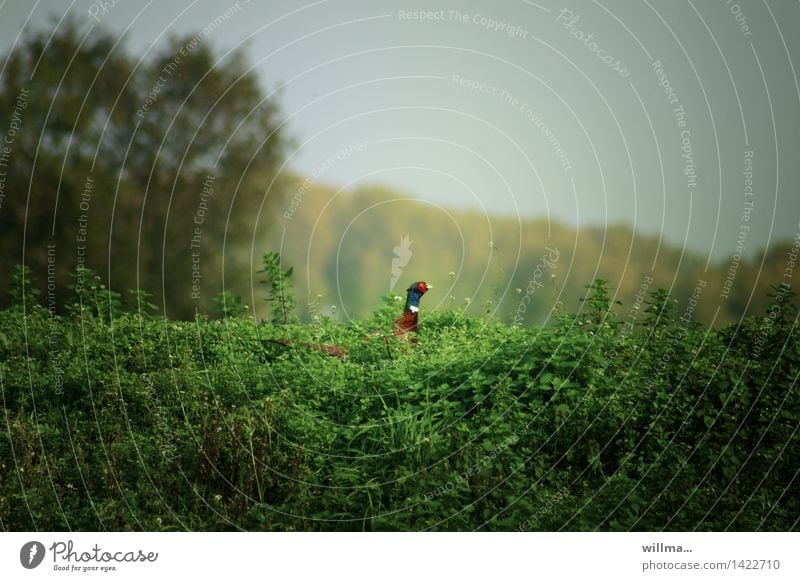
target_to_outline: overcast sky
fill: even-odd
[[[6,52],[26,29],[52,29],[68,10],[86,26],[106,27],[126,36],[125,47],[136,54],[149,53],[171,33],[201,31],[215,21],[204,40],[223,52],[242,45],[268,92],[276,91],[288,130],[297,143],[287,167],[316,181],[351,187],[374,183],[394,186],[418,198],[449,206],[528,216],[544,215],[576,225],[630,222],[639,232],[664,235],[664,239],[717,259],[734,253],[747,202],[753,202],[745,248],[751,253],[778,239],[793,237],[800,229],[800,93],[797,76],[800,71],[800,1],[621,1],[549,3],[523,0],[406,2],[321,0],[316,2],[128,1],[86,2],[0,0],[0,46]],[[743,172],[752,165],[752,196]]]

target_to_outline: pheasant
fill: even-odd
[[[409,340],[408,333],[418,333],[419,302],[421,298],[432,286],[423,281],[412,284],[407,290],[407,297],[403,313],[399,318],[394,321],[394,334],[399,338],[405,340]],[[415,343],[417,339],[411,338],[411,342]]]
[[[408,337],[409,333],[418,333],[419,300],[432,286],[421,280],[411,285],[407,290],[407,295],[403,314],[393,322],[393,334],[400,339],[416,343],[416,337]],[[334,345],[303,342],[299,344],[307,348],[319,351],[327,355],[342,358],[347,354],[347,348]],[[268,339],[269,343],[282,345],[288,347],[294,347],[295,343],[291,340],[281,339]],[[384,339],[388,339],[388,335],[383,335]],[[369,335],[364,340],[370,340]]]

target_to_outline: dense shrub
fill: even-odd
[[[320,316],[313,325],[293,324],[282,310],[279,324],[257,323],[250,318],[198,319],[183,323],[151,318],[139,307],[123,312],[98,284],[67,316],[57,316],[30,301],[0,312],[0,379],[4,428],[0,433],[0,525],[7,530],[662,530],[790,530],[800,512],[797,375],[800,370],[800,352],[791,319],[767,326],[764,319],[746,319],[736,329],[708,330],[693,323],[668,319],[664,306],[654,307],[658,322],[628,333],[605,310],[601,287],[588,316],[563,315],[550,327],[521,328],[489,323],[456,310],[424,312],[417,346],[371,332],[387,328],[396,305],[381,309],[371,321],[339,324]],[[330,357],[314,347],[320,343],[347,347],[345,358]],[[245,313],[233,297],[224,297],[222,314]]]

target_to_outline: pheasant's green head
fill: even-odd
[[[433,288],[432,286],[423,281],[412,284],[407,290],[407,297],[404,312],[419,312],[419,302],[421,298],[429,289]]]

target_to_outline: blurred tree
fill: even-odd
[[[154,302],[170,316],[192,317],[196,307],[206,311],[223,287],[243,294],[252,272],[249,249],[255,233],[263,233],[274,205],[283,199],[273,180],[286,146],[274,101],[268,100],[240,51],[234,51],[218,59],[205,36],[172,37],[154,56],[136,61],[125,52],[122,40],[97,27],[83,31],[70,19],[54,30],[29,33],[11,52],[0,83],[1,130],[15,128],[0,166],[4,197],[0,209],[0,272],[10,273],[14,264],[25,262],[41,280],[47,281],[48,259],[61,305],[70,273],[82,258],[116,289],[143,288],[154,293]]]
[[[345,317],[363,318],[381,306],[381,297],[387,293],[393,273],[394,249],[406,235],[412,242],[410,259],[403,268],[395,292],[416,280],[426,280],[436,287],[426,297],[426,310],[460,307],[473,314],[482,314],[490,300],[497,317],[510,323],[518,316],[525,325],[554,320],[556,300],[568,310],[576,311],[587,294],[586,285],[596,278],[610,281],[605,298],[619,323],[643,324],[645,304],[637,305],[637,293],[644,297],[659,287],[669,288],[671,317],[678,319],[685,314],[699,281],[706,282],[691,314],[699,321],[719,326],[738,321],[744,313],[760,315],[769,300],[770,283],[783,282],[792,248],[791,242],[778,242],[763,254],[741,260],[730,297],[720,296],[731,262],[730,256],[705,267],[705,258],[624,225],[574,227],[542,218],[519,219],[449,208],[445,213],[402,192],[376,186],[361,186],[348,195],[337,195],[337,189],[321,183],[310,186],[291,219],[280,218],[281,228],[273,228],[267,248],[282,248],[282,264],[295,267],[295,286],[303,318],[311,318],[308,303],[319,303],[324,314],[334,304]],[[302,178],[298,178],[293,191],[300,190]],[[787,298],[793,305],[800,305],[797,298]]]

